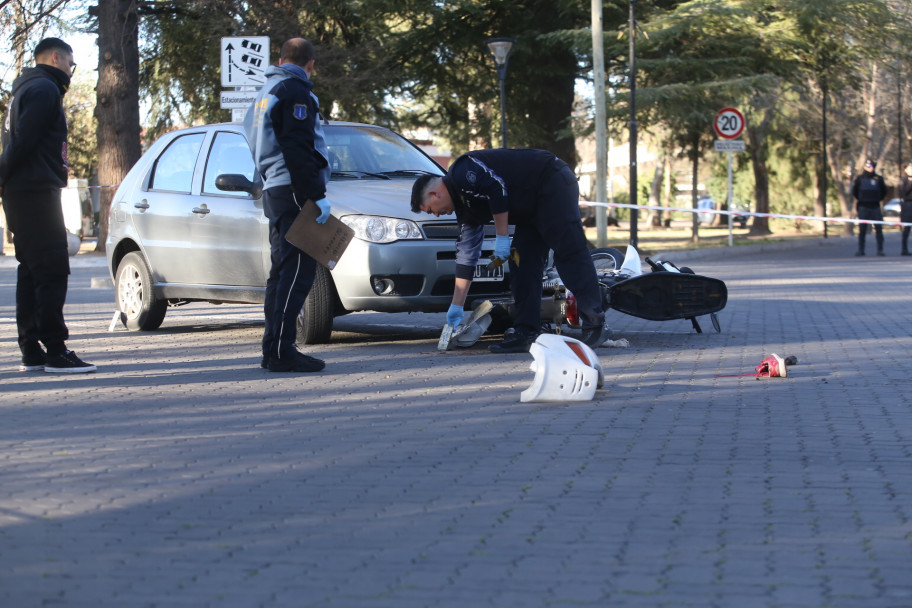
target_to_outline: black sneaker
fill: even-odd
[[[325,362],[319,359],[300,353],[296,353],[289,357],[273,357],[268,360],[267,367],[270,372],[319,372],[325,368]]]
[[[268,369],[269,365],[270,357],[264,354],[261,360],[260,367],[264,369]]]
[[[538,332],[531,331],[522,329],[518,330],[511,328],[506,331],[502,342],[495,344],[489,346],[489,350],[494,353],[520,353],[529,352],[530,346],[538,336]]]
[[[593,349],[600,347],[610,336],[610,330],[604,323],[602,326],[583,330],[580,340],[588,346]]]
[[[19,370],[23,372],[27,372],[44,371],[47,360],[47,356],[41,347],[36,345],[34,348],[30,348],[24,349],[28,352],[23,352]]]
[[[96,366],[82,361],[72,350],[66,350],[63,354],[57,355],[48,355],[46,363],[44,367],[44,371],[50,373],[87,373],[96,371]]]
[[[856,257],[861,257],[865,256],[865,254],[864,250],[857,250],[855,254]]]

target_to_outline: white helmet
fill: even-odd
[[[530,347],[530,353],[535,357],[529,368],[536,373],[532,385],[521,393],[521,402],[544,401],[584,401],[592,399],[597,388],[601,388],[604,381],[604,373],[600,362],[594,351],[581,341],[561,335],[549,334],[541,334]]]

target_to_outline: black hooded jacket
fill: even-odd
[[[69,86],[69,78],[62,70],[43,64],[33,68],[26,68],[13,84],[12,96],[2,127],[2,153],[0,157],[0,185],[5,193],[19,191],[44,190],[66,187],[68,172],[67,139],[68,128],[61,98]]]

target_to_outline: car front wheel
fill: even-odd
[[[321,344],[329,342],[332,331],[334,316],[334,289],[329,271],[321,265],[318,264],[314,283],[298,316],[297,323],[297,343],[302,344]]]
[[[125,256],[118,266],[115,281],[115,291],[118,309],[124,314],[124,321],[128,329],[135,331],[151,331],[160,327],[166,314],[167,302],[163,300],[156,300],[153,294],[151,273],[142,255],[138,252],[131,252]]]

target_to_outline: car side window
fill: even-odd
[[[209,152],[204,176],[203,189],[204,194],[249,198],[249,194],[245,192],[226,191],[218,189],[215,184],[217,177],[224,174],[240,174],[254,182],[254,165],[251,152],[244,136],[237,133],[221,131],[216,134]]]
[[[205,137],[205,133],[195,133],[182,136],[175,139],[158,158],[155,163],[149,185],[150,190],[161,190],[190,193],[193,173],[202,143]]]

